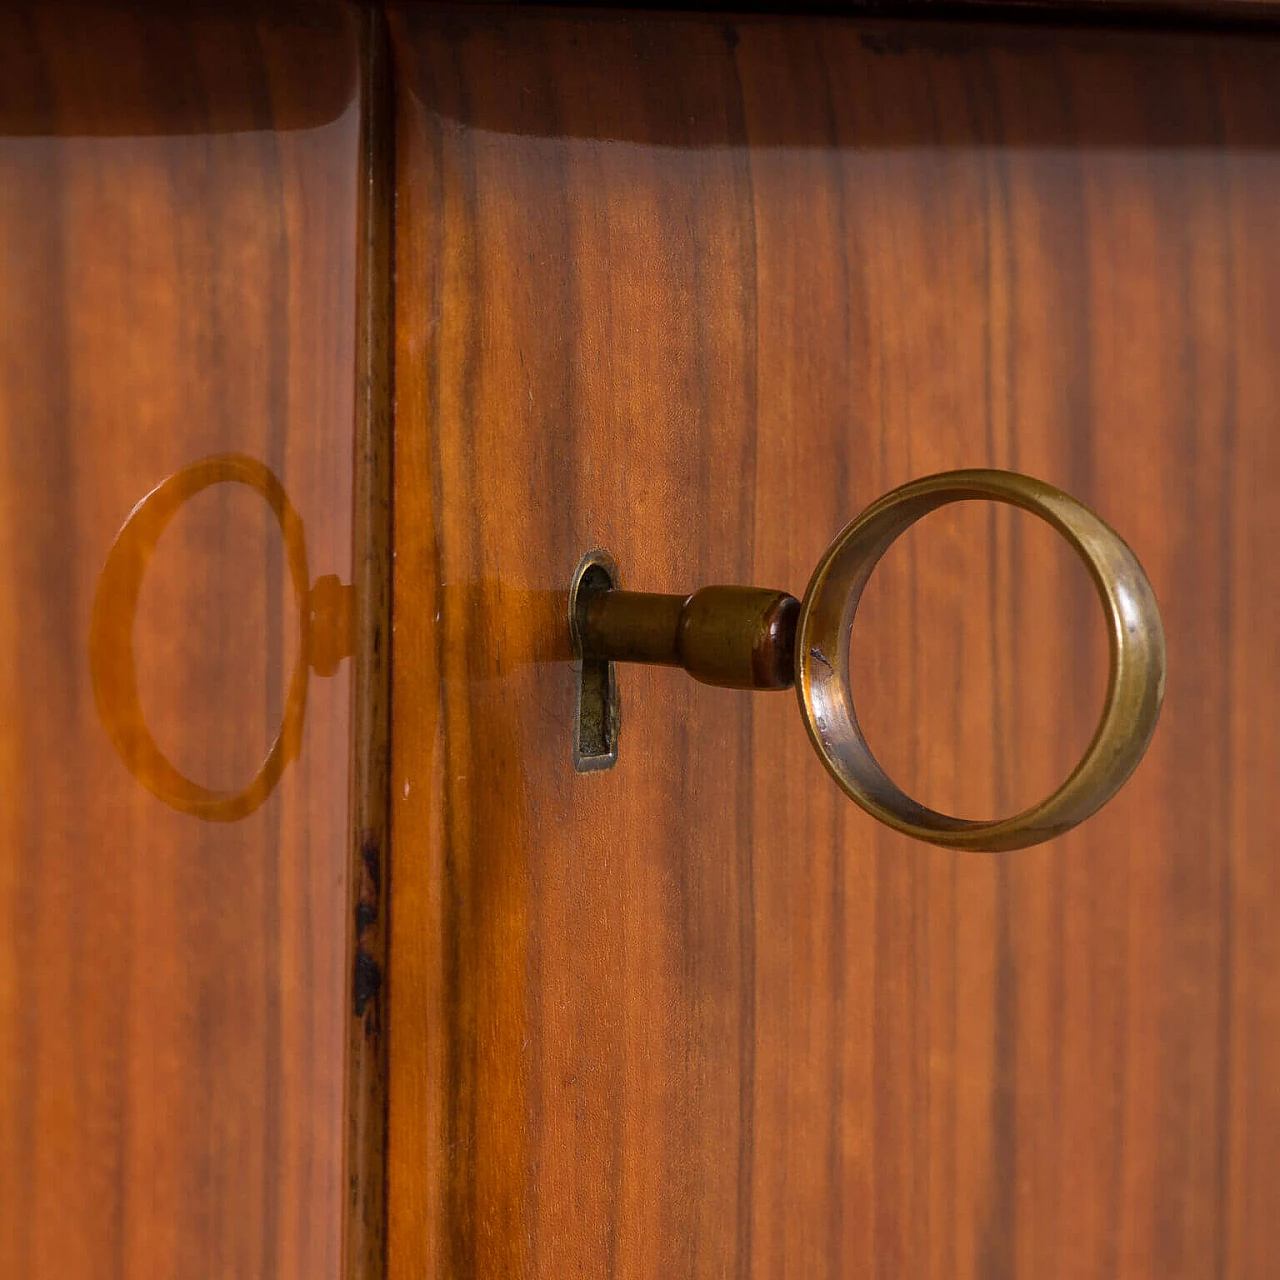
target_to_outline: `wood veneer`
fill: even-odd
[[[389,1214],[390,1276],[478,1276],[1266,1277],[1276,1254],[1280,1039],[1274,650],[1280,635],[1277,397],[1280,48],[1273,40],[969,26],[424,10],[392,11],[397,74],[396,521]],[[611,772],[578,776],[570,763],[573,695],[562,594],[583,551],[607,546],[631,587],[668,592],[729,580],[799,590],[830,537],[863,505],[892,485],[933,470],[977,465],[1015,466],[1068,488],[1123,531],[1147,567],[1165,610],[1171,668],[1163,724],[1139,773],[1104,813],[1053,845],[1002,858],[930,850],[878,828],[841,798],[809,750],[791,695],[714,691],[667,669],[623,669],[621,759]],[[1088,737],[1104,671],[1096,608],[1069,557],[1012,516],[975,509],[925,523],[879,570],[859,677],[877,750],[925,800],[965,813],[998,813],[1057,780]]]
[[[344,1208],[365,1181],[357,1133],[343,1174],[349,1105],[343,1076],[353,996],[348,862],[363,822],[379,836],[376,802],[352,808],[353,760],[362,786],[379,772],[352,744],[380,715],[371,641],[386,611],[385,534],[377,535],[379,488],[376,352],[359,332],[358,305],[377,291],[361,228],[373,221],[363,200],[366,67],[360,14],[339,5],[177,8],[92,5],[7,8],[0,17],[0,709],[0,1275],[35,1277],[342,1276]],[[276,473],[304,524],[312,575],[333,573],[361,588],[359,673],[311,680],[301,753],[263,806],[239,823],[206,823],[170,809],[131,778],[99,722],[89,681],[88,624],[99,572],[118,529],[143,495],[189,462],[230,450],[252,455]],[[244,785],[275,734],[297,645],[296,609],[279,535],[260,497],[224,484],[195,498],[163,535],[145,581],[133,636],[143,705],[156,738],[180,769],[213,787]]]

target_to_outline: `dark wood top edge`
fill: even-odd
[[[1208,77],[1228,79],[1239,73],[1240,60],[1273,62],[1280,49],[1274,24],[1256,36],[1222,24],[1204,28],[1070,26],[1018,21],[989,22],[942,20],[933,20],[894,20],[870,16],[849,19],[815,16],[838,40],[857,43],[890,66],[899,58],[939,56],[983,61],[995,51],[1041,59],[1048,75],[1054,59],[1068,50],[1102,58],[1127,57],[1140,77],[1159,77],[1167,56],[1192,57]],[[689,40],[710,51],[723,39],[733,48],[757,34],[787,28],[789,19],[670,10],[651,20],[620,9],[457,5],[417,10],[418,21],[444,31],[473,58],[486,58],[517,27],[532,39],[539,30],[574,26],[583,49],[594,44],[658,103],[669,93],[671,71]],[[1152,120],[1114,111],[1058,115],[1028,112],[998,123],[963,113],[949,113],[936,123],[922,115],[901,112],[884,122],[849,122],[840,145],[885,148],[932,146],[937,142],[1022,147],[1154,148],[1223,147],[1280,150],[1280,113],[1255,113],[1225,124],[1210,113],[1169,109]],[[676,115],[634,110],[625,102],[604,94],[590,115],[568,116],[554,126],[558,136],[697,149],[736,145],[719,114],[692,110]],[[548,127],[522,95],[492,95],[465,108],[436,99],[422,105],[431,114],[496,134],[540,137]],[[831,139],[820,125],[779,115],[759,121],[751,140],[753,146],[828,147]],[[625,34],[632,27],[645,33],[642,41]]]
[[[636,10],[650,14],[714,14],[729,17],[772,17],[783,18],[832,17],[981,22],[1144,29],[1199,29],[1228,27],[1234,29],[1274,29],[1280,22],[1280,0],[800,0],[794,5],[775,0],[703,0],[699,2],[654,4],[568,0],[552,5],[512,0],[496,4],[491,0],[460,0],[458,7],[607,13]],[[425,7],[426,0],[393,0],[387,7],[410,8]]]

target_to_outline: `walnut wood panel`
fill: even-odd
[[[99,721],[89,675],[88,627],[99,574],[117,532],[143,495],[191,461],[236,450],[273,470],[303,522],[311,570],[368,588],[377,477],[363,452],[357,485],[354,426],[369,436],[372,353],[363,342],[357,395],[357,303],[371,270],[361,255],[362,26],[357,13],[334,5],[241,9],[31,5],[0,16],[0,666],[0,1274],[13,1277],[340,1276],[344,1211],[359,1159],[344,1179],[344,1063],[351,998],[347,952],[353,692],[367,726],[376,675],[311,677],[300,753],[264,805],[241,822],[208,823],[169,808],[131,777]],[[191,777],[212,787],[243,787],[259,765],[279,723],[298,646],[297,612],[279,531],[259,496],[224,483],[193,498],[161,538],[143,586],[133,637],[142,706],[160,747]],[[365,591],[363,633],[375,628],[376,594]]]
[[[404,10],[391,14],[399,84],[391,1114],[389,1172],[390,1275],[506,1276],[1265,1277],[1280,1247],[1280,1048],[1275,650],[1280,639],[1280,454],[1274,429],[1280,313],[1278,45],[1266,40],[945,26]],[[792,696],[710,690],[669,669],[623,669],[620,762],[611,772],[575,775],[564,591],[582,552],[607,546],[630,586],[665,592],[730,580],[799,589],[835,531],[885,488],[934,470],[979,465],[1015,466],[1066,487],[1122,530],[1146,565],[1164,608],[1171,666],[1164,718],[1146,763],[1106,811],[1055,844],[1003,857],[933,851],[881,829],[842,799],[810,750]],[[1070,556],[1024,519],[972,507],[926,521],[878,570],[855,671],[873,742],[905,784],[933,803],[979,817],[1007,810],[1061,778],[1089,735],[1106,668],[1096,604]]]

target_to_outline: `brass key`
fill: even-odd
[[[876,819],[919,839],[958,849],[1007,850],[1025,847],[1056,837],[1093,814],[1115,794],[1140,762],[1156,728],[1165,689],[1166,653],[1163,626],[1152,587],[1135,555],[1115,531],[1081,503],[1044,482],[1012,471],[964,470],[932,475],[897,488],[873,503],[835,538],[814,571],[802,601],[781,590],[712,585],[685,596],[616,590],[616,568],[603,552],[584,557],[570,592],[570,625],[582,669],[576,761],[580,769],[607,767],[616,757],[616,691],[611,662],[640,662],[680,666],[701,682],[741,689],[782,689],[794,684],[809,737],[828,771],[849,796]],[[848,673],[851,630],[861,595],[875,566],[896,539],[924,515],[951,502],[995,500],[1029,511],[1054,527],[1084,561],[1098,590],[1107,620],[1111,667],[1104,709],[1091,742],[1067,780],[1044,800],[1009,818],[975,822],[936,812],[903,793],[875,759],[858,724]]]

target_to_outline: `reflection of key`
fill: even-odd
[[[256,810],[277,784],[288,762],[299,755],[310,668],[324,676],[334,675],[342,658],[354,653],[354,587],[341,584],[336,575],[324,575],[310,585],[303,524],[275,474],[261,462],[240,453],[208,457],[183,468],[151,491],[131,512],[108,554],[95,595],[89,638],[90,673],[97,707],[104,727],[128,769],[141,784],[173,808],[211,821],[235,821]],[[145,722],[139,697],[133,650],[133,627],[143,578],[160,536],[183,505],[201,490],[222,482],[245,484],[263,496],[279,522],[298,606],[299,648],[279,731],[258,773],[241,792],[213,791],[185,777],[165,758]]]
[[[631,661],[677,665],[705,683],[748,689],[780,689],[795,684],[809,737],[827,769],[850,797],[880,821],[917,838],[953,848],[1003,850],[1025,847],[1053,838],[1081,822],[1108,801],[1136,768],[1154,732],[1164,693],[1166,656],[1162,622],[1151,586],[1135,555],[1112,529],[1079,502],[1049,485],[1017,473],[994,470],[946,472],[909,483],[881,497],[841,532],[827,550],[811,579],[802,603],[781,590],[712,585],[686,597],[616,590],[617,568],[604,552],[585,556],[570,593],[570,624],[582,668],[575,761],[581,769],[607,767],[616,757],[616,687],[610,662]],[[848,675],[850,635],[860,596],[875,566],[893,542],[922,516],[949,503],[970,500],[1000,501],[1027,510],[1048,522],[1066,539],[1088,567],[1106,612],[1110,645],[1110,673],[1105,705],[1092,741],[1068,779],[1047,798],[1011,818],[970,822],[933,811],[904,794],[877,763],[857,722]]]

